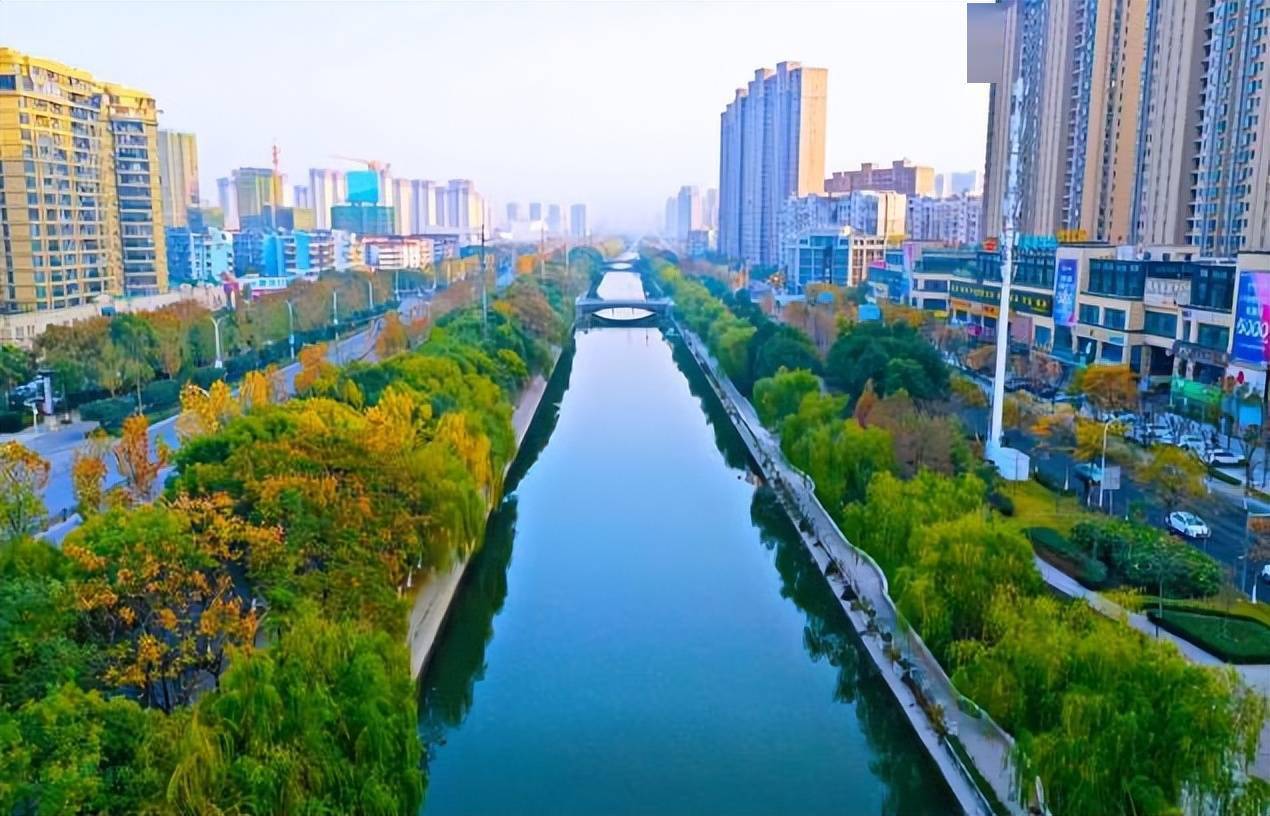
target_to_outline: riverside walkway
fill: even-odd
[[[898,618],[884,574],[868,555],[853,546],[818,500],[810,479],[787,462],[777,440],[760,422],[751,404],[718,369],[715,359],[695,335],[678,326],[681,336],[731,417],[734,426],[779,497],[797,521],[805,545],[835,591],[844,610],[904,712],[966,814],[992,814],[992,809],[954,745],[953,739],[962,746],[978,773],[986,780],[998,800],[1013,814],[1026,814],[1015,791],[1012,759],[1013,739],[972,702],[960,695],[919,636]],[[942,708],[942,724],[924,710],[914,687],[930,702]],[[887,655],[887,637],[891,646],[899,648],[898,661]],[[905,679],[905,665],[913,669]]]

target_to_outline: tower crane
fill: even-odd
[[[359,163],[365,165],[368,170],[378,172],[382,171],[387,172],[390,167],[389,163],[380,161],[339,155],[331,155],[332,158]]]

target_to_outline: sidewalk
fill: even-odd
[[[787,462],[777,440],[761,424],[754,409],[726,376],[719,375],[714,359],[696,336],[678,327],[681,335],[719,396],[751,453],[793,515],[809,523],[812,532],[802,532],[804,543],[831,585],[869,654],[965,812],[990,814],[991,810],[966,767],[922,709],[914,691],[902,677],[904,662],[915,667],[911,680],[942,709],[947,731],[961,743],[977,770],[990,784],[995,795],[1014,814],[1025,812],[1016,799],[1012,761],[1013,739],[957,690],[917,634],[901,622],[888,593],[887,577],[870,557],[850,544],[815,496],[811,480]],[[885,652],[884,634],[891,634],[890,645],[900,649],[902,660],[894,662]]]
[[[1110,618],[1121,621],[1149,637],[1173,644],[1184,658],[1194,664],[1210,668],[1230,667],[1235,669],[1247,686],[1270,699],[1270,665],[1230,665],[1192,643],[1158,627],[1146,615],[1131,612],[1097,592],[1088,589],[1060,570],[1034,555],[1034,561],[1039,572],[1049,586],[1066,596],[1076,599],[1082,599],[1098,612]],[[1270,781],[1270,719],[1263,726],[1256,759],[1251,769],[1254,776]]]

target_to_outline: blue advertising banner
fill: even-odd
[[[1078,279],[1078,269],[1076,259],[1062,258],[1057,261],[1053,306],[1053,317],[1055,326],[1073,327],[1076,322],[1076,303]]]
[[[1262,364],[1270,360],[1270,272],[1245,272],[1240,275],[1236,306],[1232,353],[1234,359],[1247,363]]]

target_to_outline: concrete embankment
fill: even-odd
[[[415,595],[409,618],[408,643],[410,650],[412,678],[418,679],[426,667],[470,561],[470,557],[461,560],[445,571],[428,576]],[[519,395],[513,413],[512,422],[518,452],[547,388],[549,378],[539,375],[534,378]],[[505,469],[504,477],[515,461],[514,456]]]
[[[1011,762],[1012,738],[956,691],[944,672],[917,635],[898,621],[883,572],[867,555],[850,544],[814,494],[814,484],[785,459],[778,442],[761,424],[752,406],[720,370],[709,352],[695,335],[676,325],[681,337],[747,448],[753,461],[795,522],[804,544],[828,582],[866,650],[963,810],[969,814],[989,816],[994,812],[976,777],[976,771],[1009,813],[1024,815],[1025,810],[1017,804]],[[933,716],[927,711],[937,706],[940,713]]]

